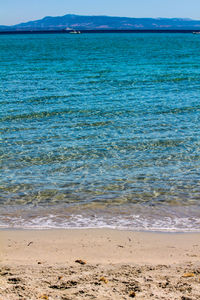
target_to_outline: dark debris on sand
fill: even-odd
[[[101,300],[108,299],[143,299],[190,300],[200,299],[200,266],[175,265],[169,266],[164,265],[152,266],[106,265],[93,265],[85,264],[84,266],[79,264],[60,267],[58,266],[50,266],[44,264],[29,267],[25,266],[11,267],[1,266],[0,271],[0,300],[15,300],[19,299],[26,300],[44,299],[55,300],[97,299]],[[184,274],[194,274],[194,276],[184,276]]]

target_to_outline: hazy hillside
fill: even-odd
[[[200,20],[183,19],[173,18],[174,19],[159,18],[155,19],[151,18],[133,18],[119,17],[97,16],[89,16],[69,15],[58,17],[46,17],[40,20],[33,21],[16,25],[11,27],[7,26],[0,26],[0,30],[48,30],[71,29],[89,30],[96,29],[125,29],[175,29],[200,29]]]
[[[9,30],[10,30],[10,27],[8,26],[0,25],[0,31]]]

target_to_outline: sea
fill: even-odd
[[[200,232],[200,36],[188,33],[89,33],[85,34],[21,34],[0,36],[0,224],[0,228],[27,229],[76,228],[111,228],[140,231],[183,232]]]

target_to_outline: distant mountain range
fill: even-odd
[[[166,18],[136,18],[120,17],[98,16],[84,16],[68,14],[63,16],[57,17],[51,17],[49,16],[39,20],[22,23],[12,26],[0,26],[0,31],[14,31],[55,30],[73,29],[78,30],[143,30],[200,30],[200,20],[196,20],[175,18],[170,19]]]

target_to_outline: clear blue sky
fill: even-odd
[[[31,20],[41,19],[45,16],[61,16],[69,13],[87,15],[104,15],[117,16],[140,17],[163,17],[172,18],[170,17],[187,18],[200,19],[200,0],[0,0],[0,25],[10,25]]]

